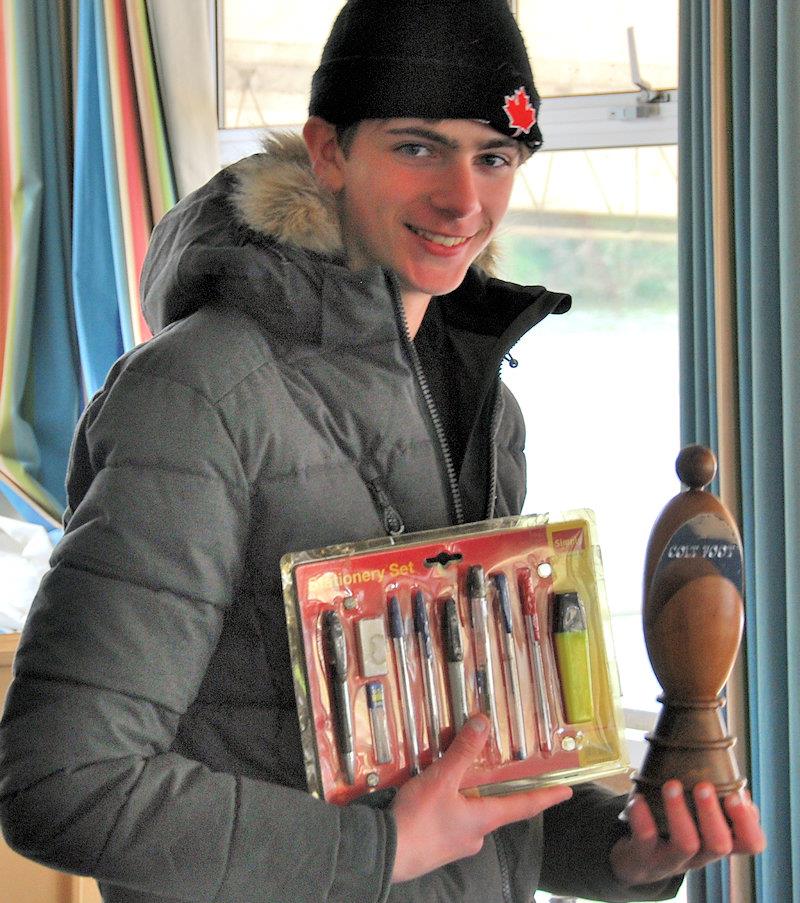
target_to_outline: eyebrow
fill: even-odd
[[[452,150],[458,150],[461,146],[458,142],[441,134],[434,130],[412,126],[406,127],[388,128],[385,133],[392,135],[424,138]],[[498,136],[478,145],[478,149],[483,151],[499,148],[514,149],[519,150],[518,142],[510,138],[505,138]]]

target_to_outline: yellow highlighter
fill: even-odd
[[[589,642],[585,610],[577,592],[563,592],[554,595],[553,639],[566,722],[574,724],[592,721],[594,714],[590,661]]]

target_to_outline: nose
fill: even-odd
[[[464,161],[452,161],[446,169],[437,173],[436,184],[430,196],[432,205],[442,214],[451,218],[462,219],[480,211],[481,206],[476,179],[476,174],[470,162]]]

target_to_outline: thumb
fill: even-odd
[[[489,735],[489,722],[485,715],[477,714],[469,719],[455,737],[446,751],[438,762],[440,774],[458,788],[466,771],[473,765],[485,746]]]

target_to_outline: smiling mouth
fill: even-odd
[[[414,233],[434,243],[442,246],[451,248],[464,244],[470,240],[473,236],[449,236],[431,232],[406,224],[408,229]]]

